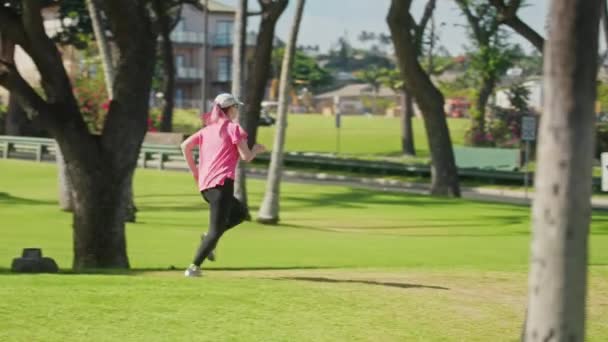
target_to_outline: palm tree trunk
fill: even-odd
[[[279,104],[276,127],[276,131],[270,166],[268,174],[267,186],[265,194],[258,216],[258,221],[262,223],[275,224],[279,222],[279,205],[281,177],[283,168],[283,155],[286,131],[287,126],[288,104],[290,76],[293,63],[299,29],[304,7],[305,0],[298,0],[296,7],[297,7],[289,38],[283,58],[280,80],[279,93]]]
[[[243,86],[245,60],[247,20],[247,16],[248,0],[239,0],[235,17],[235,22],[233,46],[232,65],[232,83],[231,87],[232,94],[243,101],[246,101]],[[246,164],[240,161],[237,166],[235,188],[235,197],[239,199],[242,203],[247,203],[246,181]],[[241,115],[239,119],[242,126],[246,124],[246,119],[245,115]],[[250,219],[250,215],[247,213],[247,219]]]
[[[529,341],[585,341],[585,311],[588,258],[588,236],[591,212],[592,174],[594,138],[594,103],[596,96],[596,79],[600,1],[576,0],[552,1],[549,12],[550,28],[544,55],[544,110],[540,126],[538,168],[536,175],[536,193],[533,206],[533,233],[529,277],[528,317],[524,340]]]
[[[262,2],[262,18],[260,22],[252,68],[247,81],[247,103],[242,120],[243,126],[248,134],[248,144],[251,148],[257,141],[257,131],[261,108],[261,103],[264,98],[271,68],[273,44],[275,37],[275,31],[276,23],[288,4],[288,0],[276,0]],[[246,175],[243,163],[239,163],[236,174],[235,189],[235,196],[248,208],[246,188]]]
[[[58,144],[55,144],[56,163],[58,168],[59,199],[59,203],[61,210],[69,212],[73,211],[74,206],[73,201],[72,187],[67,173],[67,168],[65,164],[61,150]]]
[[[414,156],[416,155],[414,143],[412,120],[414,114],[413,103],[413,98],[405,88],[402,92],[401,100],[402,114],[402,150],[404,155],[409,156]]]
[[[473,121],[472,126],[475,131],[484,134],[486,129],[485,125],[486,117],[486,107],[490,97],[494,89],[495,85],[495,81],[490,78],[484,78],[482,82],[482,86],[480,90],[476,105],[476,109],[477,113],[472,117]]]
[[[98,48],[100,54],[104,72],[107,93],[110,99],[114,98],[113,91],[114,70],[109,43],[105,34],[98,5],[95,0],[87,0],[87,5],[94,33]]]

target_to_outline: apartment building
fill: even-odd
[[[202,85],[205,81],[207,88],[207,100],[212,99],[216,93],[230,91],[231,87],[232,73],[231,75],[233,33],[235,9],[218,1],[209,0],[208,51],[208,60],[206,73],[203,66],[205,49],[204,34],[204,17],[200,11],[193,6],[187,5],[182,8],[181,20],[177,25],[172,34],[176,67],[176,82],[175,99],[176,107],[200,108],[202,96]],[[247,46],[253,46],[255,41],[255,35],[249,34],[247,38]]]

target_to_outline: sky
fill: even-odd
[[[338,38],[346,34],[352,44],[356,46],[360,44],[357,39],[360,32],[364,30],[379,33],[388,33],[388,28],[385,20],[391,0],[306,0],[305,8],[298,40],[298,45],[319,45],[322,52],[326,51],[337,42]],[[460,11],[453,0],[437,0],[437,6],[435,14],[436,23],[445,23],[440,32],[441,45],[445,46],[452,54],[458,54],[464,51],[464,47],[467,42],[467,37],[463,26],[466,22]],[[549,0],[528,0],[529,5],[519,10],[519,14],[523,21],[527,23],[544,36],[545,17]],[[295,0],[290,0],[288,7],[279,20],[276,33],[283,41],[287,38],[295,9]],[[426,4],[426,0],[414,0],[412,8],[415,17],[419,19]],[[520,44],[527,50],[532,50],[531,45],[514,33],[512,41]],[[260,20],[254,17],[249,20],[248,31],[256,31]],[[249,0],[250,10],[255,10],[259,8],[257,0]],[[238,0],[218,0],[229,5],[236,6]]]

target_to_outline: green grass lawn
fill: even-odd
[[[127,227],[129,254],[134,271],[104,274],[14,275],[6,272],[12,258],[24,247],[41,247],[46,255],[54,257],[64,270],[69,270],[72,256],[70,215],[58,211],[56,200],[56,177],[54,165],[0,160],[0,268],[0,318],[0,341],[397,341],[517,341],[525,309],[529,235],[529,209],[522,207],[378,192],[341,187],[282,184],[282,225],[270,227],[248,222],[227,234],[219,247],[218,262],[207,265],[206,278],[185,280],[180,271],[167,270],[171,265],[181,269],[188,264],[207,221],[206,206],[197,193],[193,181],[187,173],[138,170],[135,183],[136,202],[140,210],[137,223]],[[608,340],[608,213],[596,212],[593,217],[590,245],[590,288],[587,329],[589,342]],[[262,198],[263,182],[250,181],[250,201],[256,207]]]
[[[399,118],[352,116],[342,117],[341,134],[341,145],[340,152],[347,155],[364,156],[401,156],[401,124]],[[335,118],[314,114],[293,114],[289,116],[286,147],[287,151],[327,152],[332,153],[336,152],[337,135],[335,125]],[[195,111],[176,111],[174,120],[175,130],[187,133],[191,133],[200,127],[200,122]],[[413,119],[416,149],[418,156],[426,159],[429,155],[428,144],[424,127],[421,119]],[[463,145],[465,132],[469,125],[469,119],[448,119],[452,140],[455,145]],[[259,127],[259,141],[270,147],[273,143],[275,127]]]

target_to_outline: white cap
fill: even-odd
[[[245,105],[243,103],[239,101],[236,97],[231,94],[227,93],[218,94],[214,101],[214,103],[218,104],[221,108],[227,108],[236,105],[241,106]]]

